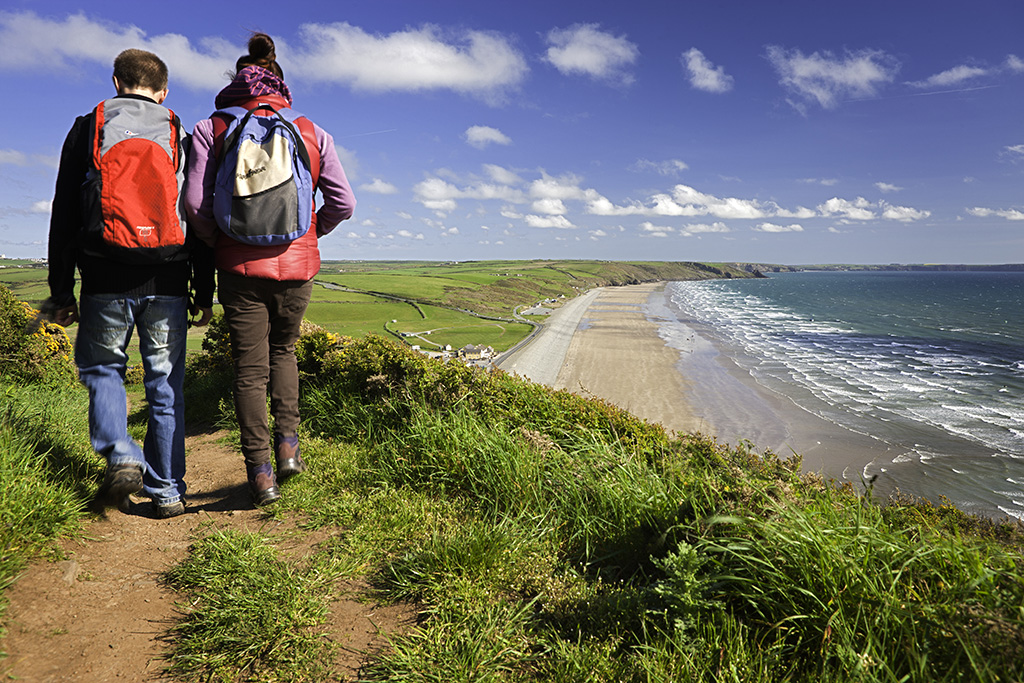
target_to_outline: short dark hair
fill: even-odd
[[[138,49],[128,49],[123,51],[115,58],[113,74],[124,87],[132,89],[139,88],[145,88],[156,92],[166,89],[168,84],[168,70],[164,62],[156,54]]]

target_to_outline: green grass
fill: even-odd
[[[275,550],[262,535],[217,529],[193,544],[187,559],[167,573],[167,583],[188,598],[182,606],[183,616],[170,632],[172,645],[166,672],[178,680],[190,681],[231,680],[268,680],[269,673],[275,681],[322,681],[330,669],[333,644],[320,634],[327,615],[327,597],[337,576],[328,558],[320,555],[315,562],[299,569],[279,559]]]
[[[0,380],[0,487],[0,587],[4,592],[0,604],[0,619],[6,622],[6,589],[14,582],[29,560],[40,555],[51,556],[57,551],[54,542],[58,537],[78,532],[86,502],[95,490],[94,483],[102,471],[102,465],[89,446],[86,421],[87,401],[84,390],[28,385],[12,385]]]
[[[6,268],[0,268],[0,283],[10,289],[16,298],[29,303],[37,307],[49,296],[49,288],[47,282],[47,269],[36,266],[12,266],[8,264]]]
[[[677,438],[612,406],[508,377],[428,360],[381,336],[339,341],[315,330],[299,341],[304,423],[300,437],[309,472],[283,484],[284,498],[268,514],[291,518],[326,541],[298,560],[277,554],[274,537],[261,530],[242,533],[202,527],[187,560],[166,576],[180,596],[181,618],[167,632],[169,674],[180,680],[322,680],[337,642],[324,633],[324,618],[340,579],[366,581],[372,588],[370,599],[407,602],[421,616],[365,662],[359,680],[472,681],[1014,681],[1024,678],[1024,527],[973,518],[950,506],[905,499],[878,502],[799,473],[799,462],[756,451],[749,443],[730,448],[695,434]],[[4,389],[0,427],[11,479],[22,473],[27,493],[13,487],[12,499],[0,498],[9,537],[0,576],[12,577],[28,558],[46,550],[55,534],[71,533],[100,470],[84,432],[84,394],[30,386]],[[217,419],[232,424],[222,361],[204,363],[199,355],[189,369],[189,419]]]

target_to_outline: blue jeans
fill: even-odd
[[[92,447],[107,459],[108,465],[136,465],[143,469],[143,492],[161,506],[177,502],[185,493],[185,460],[183,387],[187,325],[187,297],[153,296],[134,298],[112,295],[83,295],[79,304],[80,316],[75,355],[81,381],[88,389],[90,398],[89,419]],[[133,332],[137,327],[144,374],[145,395],[150,409],[145,443],[142,448],[127,434],[127,401],[124,380],[128,357],[126,350]]]

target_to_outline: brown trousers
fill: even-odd
[[[300,324],[311,297],[312,281],[279,281],[247,277],[220,271],[218,275],[218,294],[230,335],[230,342],[235,374],[233,387],[236,415],[240,430],[242,452],[247,466],[260,465],[271,461],[271,439],[267,411],[268,385],[270,398],[270,412],[274,419],[274,433],[281,436],[295,436],[299,423],[299,386],[295,347],[300,331]]]

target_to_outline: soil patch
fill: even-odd
[[[129,515],[111,509],[107,516],[87,522],[84,537],[61,541],[64,561],[33,563],[8,591],[7,634],[0,646],[8,657],[0,662],[0,671],[10,679],[27,681],[163,681],[165,644],[162,639],[179,614],[175,603],[182,598],[162,583],[162,575],[172,566],[184,559],[202,524],[270,534],[284,555],[292,559],[311,553],[324,534],[300,532],[292,520],[269,520],[251,505],[241,456],[223,442],[224,432],[192,434],[187,437],[189,494],[186,514],[167,520],[156,519],[151,502],[135,498]],[[410,607],[375,605],[365,599],[369,592],[361,583],[341,585],[327,627],[333,640],[341,645],[334,675],[341,681],[353,679],[368,656],[385,645],[387,635],[406,630],[416,616]]]

